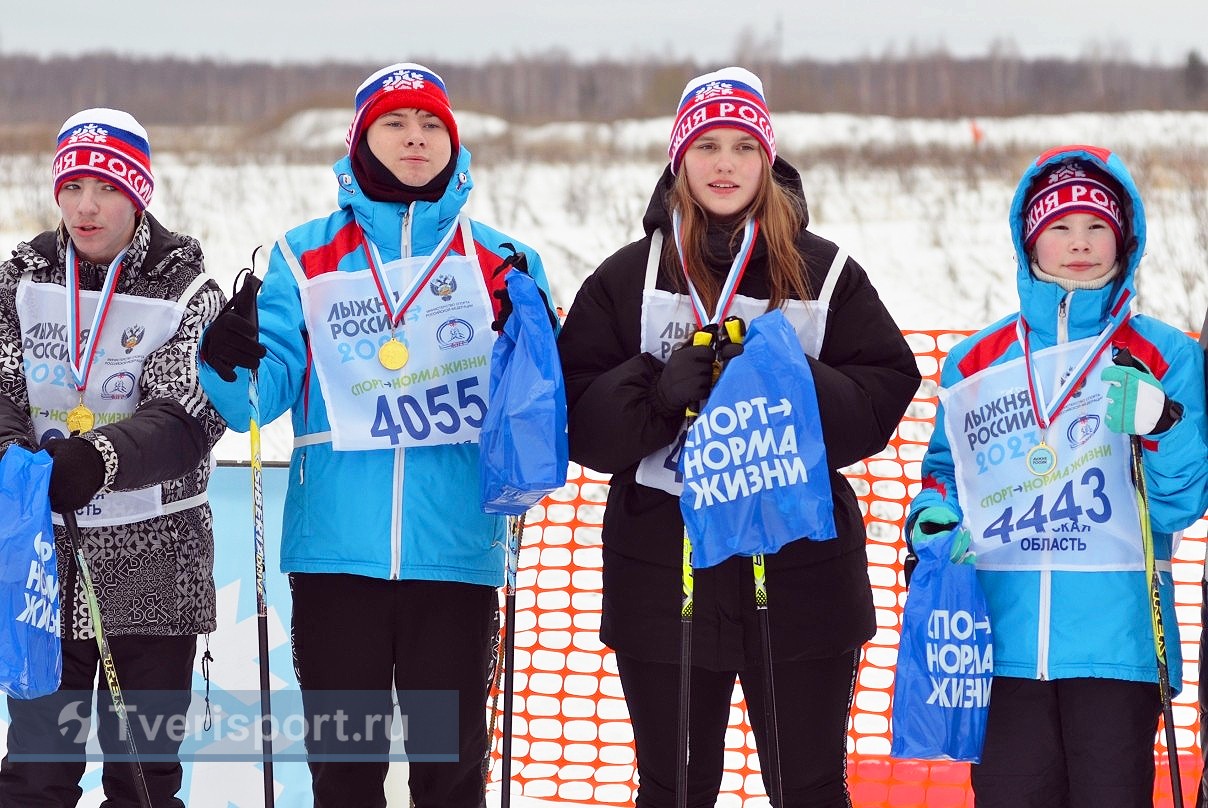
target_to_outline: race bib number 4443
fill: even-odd
[[[1047,429],[1038,426],[1028,391],[1025,365],[1022,359],[985,369],[940,392],[944,407],[944,425],[951,446],[958,493],[980,569],[1134,570],[1143,568],[1135,494],[1128,475],[1128,438],[1106,429],[1106,396],[1092,385],[1079,387]],[[1085,346],[1080,342],[1044,349],[1033,356],[1037,370],[1051,390],[1070,373],[1077,359],[1085,353]],[[1102,364],[1111,360],[1104,354],[1085,378],[1098,379]]]

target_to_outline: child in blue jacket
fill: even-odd
[[[1128,171],[1114,153],[1092,146],[1065,146],[1043,154],[1024,173],[1012,202],[1009,221],[1016,250],[1020,310],[961,342],[949,354],[943,367],[937,425],[922,467],[924,485],[907,514],[907,536],[913,545],[956,525],[967,531],[991,617],[995,671],[982,761],[971,769],[978,808],[1040,806],[1151,806],[1155,765],[1153,743],[1162,707],[1136,493],[1130,474],[1130,443],[1139,435],[1160,586],[1170,683],[1177,688],[1182,679],[1171,571],[1173,535],[1194,523],[1204,511],[1208,474],[1203,356],[1191,338],[1161,321],[1130,311],[1136,270],[1144,252],[1146,231],[1143,203]]]

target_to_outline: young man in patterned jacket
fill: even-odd
[[[202,252],[196,239],[168,231],[146,210],[154,185],[146,131],[130,114],[98,107],[71,116],[59,132],[53,171],[53,193],[63,218],[58,227],[19,245],[0,269],[0,453],[13,444],[44,448],[53,458],[50,486],[61,596],[62,682],[58,693],[28,701],[9,699],[8,753],[0,767],[0,806],[74,806],[81,794],[87,724],[100,655],[68,536],[58,514],[75,511],[109,646],[128,709],[151,803],[159,808],[184,805],[175,795],[182,783],[178,741],[167,731],[189,705],[197,635],[215,629],[212,515],[206,499],[210,451],[226,427],[198,383],[194,359],[199,336],[225,303],[220,289],[203,274]],[[121,726],[102,675],[98,705],[98,736],[106,758],[102,778],[107,805],[137,805],[139,789]]]

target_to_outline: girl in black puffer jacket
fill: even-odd
[[[645,237],[617,251],[584,282],[567,316],[559,342],[567,385],[571,459],[613,476],[604,522],[602,640],[615,651],[636,739],[639,774],[638,806],[672,805],[675,796],[681,557],[684,529],[678,499],[674,452],[687,405],[707,396],[713,374],[709,348],[681,348],[698,326],[689,294],[693,288],[708,318],[719,309],[748,321],[772,308],[781,308],[794,327],[814,376],[831,479],[837,537],[829,541],[795,541],[767,560],[774,679],[782,683],[777,705],[785,806],[846,806],[846,728],[860,649],[876,630],[867,566],[863,521],[854,492],[838,470],[884,448],[920,381],[911,351],[860,266],[832,243],[810,232],[799,173],[775,154],[775,141],[759,79],[741,68],[728,68],[690,81],[680,104],[666,168],[643,219]],[[690,719],[689,805],[714,805],[723,772],[723,740],[735,676],[742,678],[759,750],[766,754],[761,655],[750,558],[735,558],[695,572]],[[745,271],[735,265],[748,219],[759,223]],[[730,272],[742,273],[732,297],[723,291]]]

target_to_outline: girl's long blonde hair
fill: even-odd
[[[814,296],[810,286],[803,257],[796,245],[796,238],[804,223],[804,211],[800,200],[774,179],[770,162],[764,157],[760,189],[749,206],[737,218],[731,246],[736,252],[742,233],[741,223],[752,217],[759,221],[761,235],[766,243],[770,291],[768,310],[779,307],[788,299],[812,300]],[[714,311],[719,296],[722,279],[709,270],[706,263],[709,215],[690,192],[685,171],[681,167],[668,194],[667,206],[670,211],[679,210],[682,221],[682,239],[688,276],[709,311]],[[677,287],[684,292],[683,273],[674,239],[665,239],[662,261],[676,279]]]

